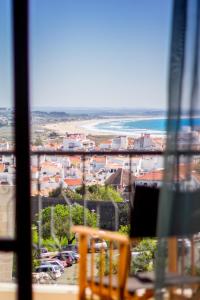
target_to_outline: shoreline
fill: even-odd
[[[66,132],[70,134],[75,133],[80,133],[88,135],[104,136],[108,135],[112,135],[114,136],[119,135],[123,135],[133,137],[137,137],[141,135],[143,133],[148,133],[152,135],[150,136],[161,137],[165,137],[165,132],[157,131],[150,130],[140,129],[133,130],[133,132],[128,132],[117,130],[119,131],[107,130],[101,130],[94,127],[99,124],[104,123],[115,121],[126,120],[137,121],[146,120],[163,119],[163,117],[156,117],[132,116],[134,117],[128,116],[130,117],[118,118],[113,118],[97,119],[85,120],[69,121],[53,123],[42,125],[42,128],[48,130],[55,131],[61,135],[65,135],[67,133]]]

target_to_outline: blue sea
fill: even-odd
[[[102,122],[95,125],[95,128],[101,131],[116,132],[114,131],[128,133],[139,132],[137,133],[142,132],[162,134],[166,132],[167,119],[165,118],[161,118],[155,119],[148,119],[130,120],[132,119],[117,120],[106,122]],[[181,119],[181,127],[190,126],[190,119],[186,117]],[[193,125],[197,127],[200,127],[200,117],[197,117],[193,119]]]

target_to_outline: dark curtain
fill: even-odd
[[[172,20],[171,41],[169,63],[168,98],[168,111],[167,134],[164,181],[161,192],[159,210],[159,214],[157,230],[159,241],[156,272],[157,272],[156,281],[157,287],[160,288],[164,286],[164,279],[166,272],[167,257],[166,244],[166,238],[174,236],[183,238],[187,237],[189,238],[200,231],[200,110],[199,87],[199,56],[200,14],[200,0],[174,0],[173,7]]]

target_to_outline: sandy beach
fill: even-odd
[[[159,117],[155,118],[155,117],[141,117],[136,116],[138,117],[113,118],[99,119],[85,120],[67,121],[63,122],[51,123],[43,125],[43,129],[54,131],[61,135],[65,135],[67,133],[83,133],[87,135],[91,134],[92,135],[100,136],[105,135],[117,135],[136,136],[140,136],[141,132],[134,131],[132,132],[117,131],[109,130],[98,130],[96,127],[97,124],[110,122],[114,121],[125,120],[129,119],[130,120],[135,120],[135,121],[147,119],[159,119]],[[154,136],[164,136],[164,133],[159,133],[152,132],[151,135]]]
[[[103,122],[107,122],[117,120],[115,119],[102,119],[104,120],[97,119],[94,119],[90,120],[82,120],[74,121],[62,122],[46,124],[42,126],[43,128],[48,130],[55,131],[60,134],[63,135],[67,133],[80,133],[96,135],[108,135],[108,133],[106,130],[105,132],[96,130],[94,127],[95,125]],[[115,132],[111,133],[114,135],[118,135],[120,133]]]

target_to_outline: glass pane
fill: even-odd
[[[4,175],[0,174],[1,176],[0,195],[0,237],[14,237],[15,233],[14,231],[15,225],[15,189],[13,185],[13,177],[12,179],[13,174],[12,173],[10,177],[9,174],[5,173],[5,178]],[[11,183],[9,183],[9,180],[11,180]]]
[[[32,133],[33,149],[62,150],[95,149],[129,149],[127,136],[138,137],[142,134],[147,133],[156,135],[162,139],[165,131],[168,49],[170,25],[171,1],[158,2],[122,0],[114,1],[68,1],[41,1],[35,0],[30,2],[30,15],[31,77]],[[120,139],[114,135],[121,135]],[[139,149],[135,142],[135,149]]]
[[[5,300],[14,299],[12,300],[17,299],[16,290],[16,268],[17,270],[16,261],[16,256],[11,252],[0,252],[0,299]]]
[[[71,225],[76,224],[93,226],[129,234],[129,212],[134,193],[134,185],[162,186],[163,176],[163,158],[158,156],[148,156],[140,155],[131,159],[128,155],[112,155],[112,151],[161,151],[165,149],[166,118],[166,105],[168,46],[170,26],[171,1],[158,2],[124,0],[98,1],[85,0],[69,1],[45,1],[32,0],[30,4],[30,41],[31,55],[30,59],[31,83],[32,140],[31,145],[32,152],[44,150],[51,152],[44,155],[33,155],[31,163],[32,181],[32,221],[35,282],[40,283],[43,279],[35,280],[48,263],[52,263],[51,258],[62,259],[60,252],[75,250],[78,246],[78,241],[70,232]],[[68,265],[54,282],[65,284],[77,284],[77,264]],[[94,155],[92,151],[108,151],[110,155]],[[60,155],[62,151],[72,151],[73,155]],[[148,252],[155,241],[150,241],[146,248]],[[76,151],[85,151],[86,155],[77,155]],[[90,262],[91,253],[86,256]],[[132,250],[137,252],[135,244]],[[148,263],[152,263],[153,254]],[[59,155],[51,153],[59,151]]]
[[[11,1],[9,0],[7,1],[0,1],[0,43],[1,47],[0,64],[0,151],[12,150],[14,141],[13,138],[13,126],[14,118],[13,111],[13,96],[12,65],[12,40],[11,17]]]
[[[14,123],[13,104],[13,95],[12,56],[12,26],[11,17],[12,9],[11,1],[0,1],[0,53],[1,51],[0,60],[0,237],[14,237],[15,217],[14,211],[15,209],[15,169],[15,159],[13,155],[7,154],[2,152],[10,151],[12,152],[14,148],[13,121]]]
[[[14,254],[11,252],[5,253],[7,252],[0,252],[0,284],[4,282],[9,283],[14,283],[16,279],[16,260]],[[1,295],[0,298],[1,300]]]

